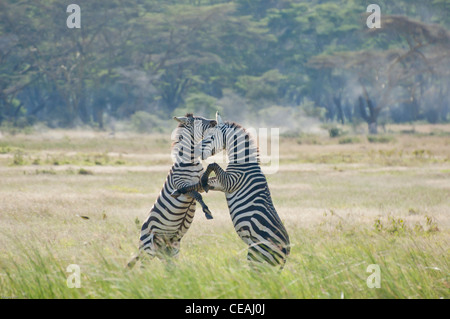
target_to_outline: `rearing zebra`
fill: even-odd
[[[128,265],[131,269],[139,259],[143,251],[153,258],[156,256],[161,259],[178,255],[180,246],[180,240],[188,230],[193,220],[196,207],[196,200],[200,203],[205,214],[208,219],[212,218],[211,212],[204,203],[200,194],[196,191],[188,192],[184,195],[174,199],[170,194],[178,188],[198,182],[203,171],[202,164],[199,160],[200,152],[198,148],[200,142],[208,130],[217,124],[216,120],[211,120],[200,117],[195,117],[190,113],[183,117],[173,117],[179,124],[175,134],[175,141],[172,145],[172,157],[174,163],[170,170],[162,189],[148,216],[141,229],[139,248],[139,253],[130,260]],[[211,187],[220,190],[218,185],[214,185],[215,181],[211,179]]]
[[[209,164],[201,179],[199,184],[182,188],[172,194],[174,196],[202,188],[207,192],[209,188],[208,176],[214,170],[216,178],[225,193],[232,220],[236,231],[242,240],[249,245],[247,259],[252,262],[267,263],[274,266],[280,265],[282,269],[290,252],[289,236],[274,207],[266,178],[262,172],[259,162],[258,149],[255,142],[244,128],[235,123],[223,122],[220,115],[216,114],[216,119],[218,124],[202,142],[202,159],[205,159],[226,148],[229,162],[225,171],[216,163]]]

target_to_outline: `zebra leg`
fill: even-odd
[[[279,273],[283,269],[286,262],[287,255],[282,247],[278,245],[274,247],[275,244],[270,240],[266,242],[256,242],[250,245],[248,250],[247,259],[251,265],[252,269],[256,270],[266,267],[266,266],[279,267]]]
[[[157,253],[159,249],[157,242],[158,240],[153,232],[149,232],[145,230],[141,230],[141,235],[139,241],[139,252],[128,262],[128,266],[131,270],[138,261],[142,262],[141,263],[141,268],[143,268],[145,262],[154,258]]]
[[[209,190],[225,192],[223,185],[220,183],[217,177],[210,177],[208,180],[208,186]]]
[[[132,258],[131,258],[127,264],[127,267],[130,269],[132,269],[135,265],[139,259],[140,257],[140,253],[135,254]]]
[[[225,173],[225,171],[216,163],[210,163],[207,168],[201,177],[200,183],[204,191],[207,192],[209,191],[209,187],[208,183],[209,179],[208,179],[211,172],[212,172],[213,170],[217,177],[218,176],[221,174]]]
[[[151,259],[153,259],[155,256],[153,252],[149,252],[149,250],[140,248],[140,251],[136,254],[128,261],[127,266],[128,269],[133,269],[135,265],[138,261],[141,261],[141,268],[144,268],[144,264],[143,263],[150,258]]]
[[[191,192],[186,194],[192,197],[198,202],[199,202],[202,207],[203,212],[204,212],[207,219],[213,219],[213,218],[212,214],[207,206],[204,202],[202,197],[201,194],[196,191]]]
[[[143,261],[145,256],[149,255],[153,258],[155,253],[151,252],[154,246],[153,244],[154,234],[147,233],[143,234],[141,229],[141,233],[139,245],[139,251],[128,261],[127,266],[131,270],[139,260]]]
[[[198,183],[182,187],[173,191],[171,194],[171,196],[176,198],[180,196],[182,194],[186,194],[190,193],[197,192],[201,191],[202,189],[201,185]]]
[[[171,194],[172,197],[178,197],[182,194],[186,194],[194,192],[202,192],[204,189],[201,184],[200,181],[199,183],[193,184],[188,186],[182,187],[173,191]],[[213,177],[208,179],[207,184],[207,189],[209,190],[213,190],[220,191],[224,192],[224,188],[217,178],[218,177]]]

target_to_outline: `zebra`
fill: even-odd
[[[202,142],[202,159],[205,159],[223,150],[227,150],[228,164],[225,171],[216,163],[210,163],[202,176],[199,183],[181,188],[171,194],[176,197],[187,192],[203,189],[206,193],[210,189],[208,177],[211,172],[215,173],[216,179],[225,195],[234,227],[238,235],[248,246],[247,258],[251,265],[267,264],[274,266],[280,266],[280,271],[284,266],[290,251],[290,242],[288,234],[274,207],[266,178],[260,168],[259,153],[256,143],[242,126],[233,122],[223,122],[218,112],[216,116],[217,126],[211,129],[210,133]]]
[[[189,113],[182,117],[173,117],[179,124],[173,136],[175,140],[172,145],[172,159],[174,163],[171,168],[160,193],[141,228],[139,243],[139,252],[128,263],[128,267],[132,268],[144,252],[152,258],[156,256],[162,260],[168,260],[168,257],[176,257],[179,253],[180,241],[189,229],[194,217],[197,200],[200,204],[207,219],[213,218],[211,213],[198,191],[187,192],[184,196],[174,198],[169,195],[176,189],[199,181],[203,170],[202,164],[199,160],[200,154],[197,147],[207,131],[217,125],[216,120],[205,119]],[[211,180],[211,187],[220,190],[220,186],[217,181]]]

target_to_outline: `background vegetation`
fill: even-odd
[[[143,0],[77,1],[81,8],[81,29],[68,29],[66,25],[68,0],[24,1],[2,0],[0,4],[0,121],[5,129],[25,127],[40,122],[50,127],[73,127],[81,124],[114,131],[116,120],[131,120],[136,130],[150,132],[164,129],[167,118],[188,110],[211,116],[218,106],[228,119],[244,122],[250,117],[254,123],[275,114],[281,118],[307,116],[322,122],[366,123],[371,133],[377,133],[377,125],[422,120],[432,123],[449,121],[450,33],[450,6],[447,0],[421,1],[417,0],[379,1],[382,17],[382,28],[371,32],[366,25],[367,1],[229,0]],[[286,130],[301,130],[286,124]]]

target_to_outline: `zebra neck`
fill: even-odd
[[[255,151],[257,150],[253,151],[250,150],[246,153],[245,151],[240,153],[238,152],[229,152],[228,155],[228,163],[231,164],[258,164],[258,166],[260,162],[259,158],[259,154]]]
[[[229,164],[259,164],[259,152],[257,147],[254,141],[250,135],[246,132],[242,130],[233,132],[233,134],[228,134],[226,140],[226,147],[228,158]]]

